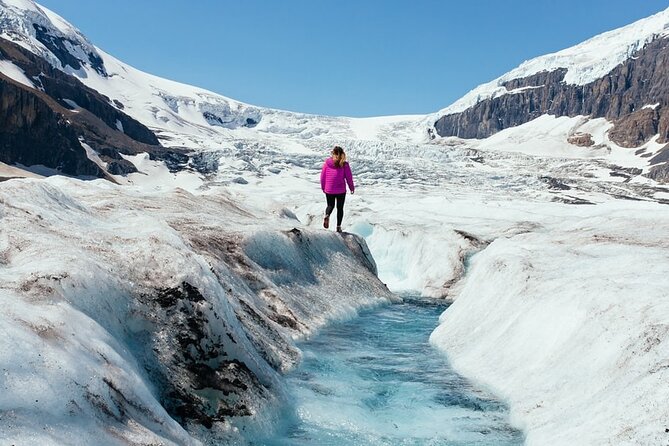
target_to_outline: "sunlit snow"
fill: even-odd
[[[207,429],[177,424],[160,403],[146,370],[169,364],[169,355],[153,357],[138,332],[159,346],[170,345],[169,319],[141,298],[188,282],[206,297],[200,312],[211,319],[207,339],[232,337],[225,350],[249,366],[267,393],[251,393],[252,417],[217,424],[217,435],[241,438],[245,432],[273,431],[283,420],[276,411],[287,399],[282,376],[300,361],[294,341],[338,319],[354,316],[360,308],[387,303],[394,298],[370,273],[371,266],[358,239],[321,230],[324,200],[317,181],[321,165],[335,143],[346,148],[356,180],[356,193],[347,198],[345,230],[363,236],[376,262],[379,278],[395,292],[407,291],[453,301],[430,340],[445,353],[455,369],[508,402],[512,425],[523,432],[529,445],[620,444],[661,444],[666,441],[669,309],[663,299],[668,286],[669,188],[640,175],[649,165],[636,151],[654,154],[662,147],[657,136],[640,148],[626,149],[613,144],[606,135],[612,124],[604,119],[544,116],[481,141],[429,137],[435,115],[359,119],[308,115],[254,106],[138,71],[94,47],[68,23],[28,1],[2,0],[3,35],[60,65],[34,37],[33,20],[73,39],[72,51],[84,59],[92,51],[103,59],[107,77],[86,64],[76,73],[84,83],[124,105],[123,110],[155,131],[165,146],[193,149],[215,169],[205,175],[189,167],[175,174],[145,153],[126,157],[140,172],[114,178],[123,185],[58,178],[0,182],[0,291],[3,338],[12,346],[0,349],[2,438],[34,444],[148,442],[187,444],[210,439]],[[669,10],[560,52],[529,61],[503,77],[473,91],[441,113],[455,112],[499,91],[500,82],[551,68],[567,67],[567,82],[584,83],[604,74],[665,28]],[[567,143],[573,133],[590,133],[595,145],[585,148]],[[29,170],[0,164],[0,177],[14,177]],[[2,64],[2,73],[16,73]]]

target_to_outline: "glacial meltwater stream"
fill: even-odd
[[[447,307],[442,303],[419,299],[406,299],[404,303],[366,310],[352,320],[332,324],[299,345],[305,355],[302,364],[287,377],[293,407],[287,409],[284,426],[278,437],[261,440],[254,444],[280,446],[301,445],[518,445],[523,443],[523,434],[508,424],[506,407],[487,392],[475,386],[452,370],[445,356],[428,343],[429,335],[437,325],[439,316]]]

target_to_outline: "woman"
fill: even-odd
[[[325,161],[321,173],[321,187],[326,196],[327,206],[323,223],[324,228],[329,228],[329,219],[336,202],[337,214],[337,223],[336,232],[342,232],[341,228],[344,212],[343,208],[346,196],[346,184],[353,195],[355,188],[350,167],[346,159],[346,155],[343,149],[339,146],[335,146],[331,154],[332,156]]]

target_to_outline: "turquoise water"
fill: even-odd
[[[292,406],[286,409],[284,422],[278,437],[258,441],[254,444],[279,446],[296,445],[518,445],[523,443],[523,434],[508,425],[507,408],[488,393],[476,387],[452,370],[446,357],[427,343],[430,333],[438,325],[438,317],[446,308],[443,304],[419,299],[407,299],[404,303],[367,310],[352,320],[333,324],[299,345],[305,354],[302,364],[287,377]]]

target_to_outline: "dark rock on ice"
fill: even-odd
[[[571,187],[567,185],[560,180],[552,177],[546,176],[542,176],[538,178],[548,185],[549,189],[558,190],[569,190],[572,188]]]
[[[198,152],[192,155],[190,159],[190,165],[197,171],[205,175],[218,172],[220,159],[223,155],[223,151],[201,151],[203,152]]]

